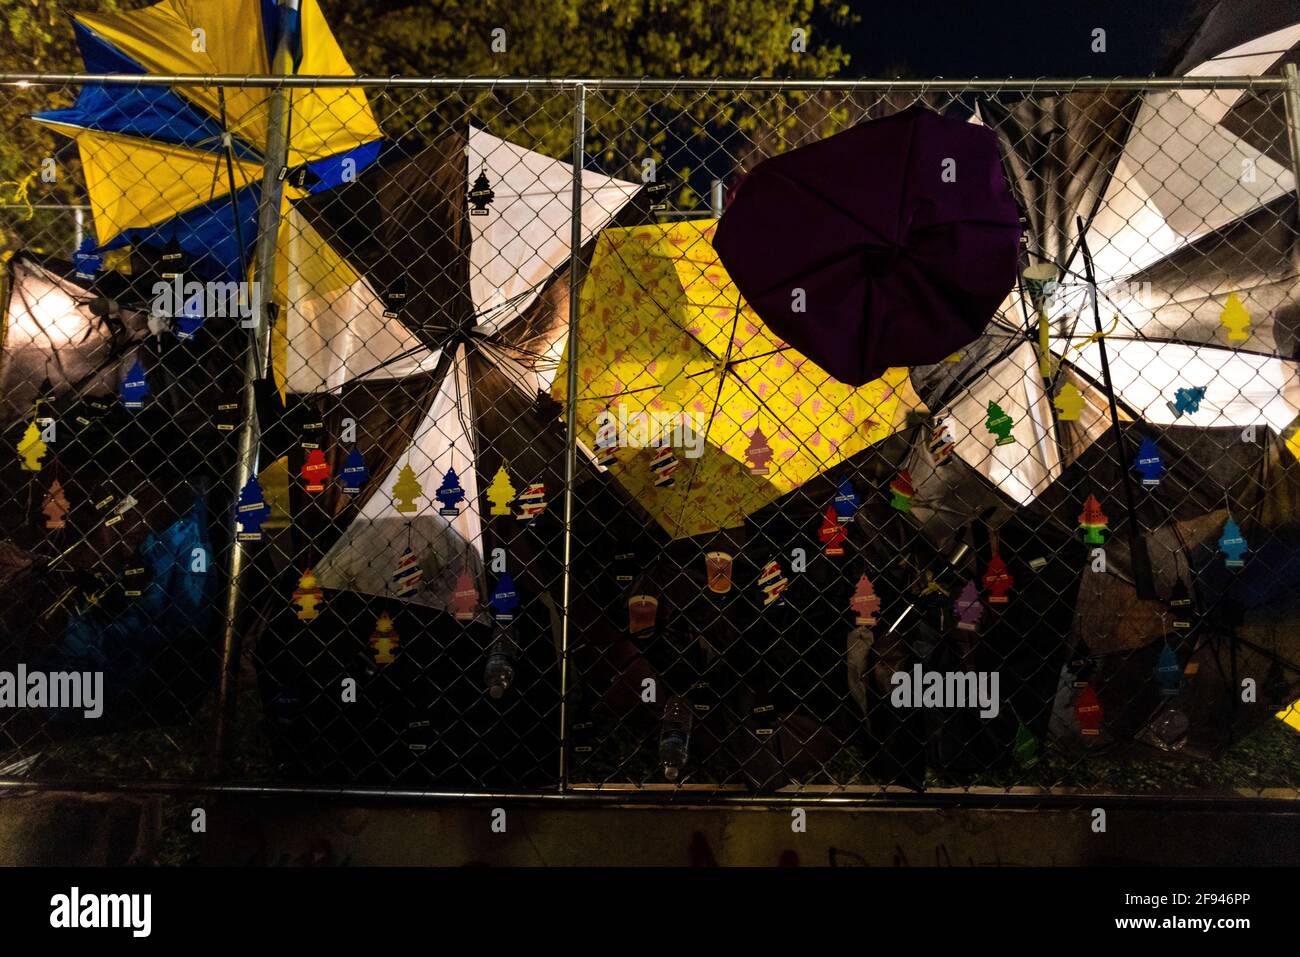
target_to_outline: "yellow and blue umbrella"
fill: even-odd
[[[84,251],[97,252],[131,246],[178,247],[187,255],[187,268],[200,280],[241,280],[246,278],[256,227],[269,118],[269,90],[256,87],[85,85],[73,106],[38,114],[35,119],[76,139],[94,220],[94,234]],[[170,74],[268,75],[280,37],[287,34],[293,61],[290,72],[312,75],[352,75],[352,71],[323,18],[317,0],[303,0],[300,11],[279,7],[271,0],[168,0],[139,10],[74,17],[74,30],[88,73],[142,76]],[[376,160],[382,135],[362,90],[356,88],[290,89],[287,201],[336,186]]]

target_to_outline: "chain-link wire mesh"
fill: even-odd
[[[1202,80],[1106,84],[472,82],[289,83],[284,169],[266,169],[271,87],[210,81],[107,85],[122,116],[159,112],[160,95],[207,110],[216,126],[105,131],[47,115],[51,183],[36,176],[9,208],[3,364],[3,634],[0,695],[5,774],[33,781],[233,778],[265,784],[508,792],[678,789],[711,792],[1007,794],[1070,791],[1294,793],[1300,761],[1293,730],[1274,716],[1297,697],[1300,516],[1297,512],[1296,185],[1284,84]],[[770,331],[734,285],[712,244],[723,200],[760,161],[918,105],[994,129],[1022,225],[1021,280],[981,337],[937,365],[892,370],[859,388],[836,381]],[[19,91],[35,113],[74,102],[80,86],[37,83]],[[818,185],[826,197],[897,187],[838,174]],[[789,209],[791,230],[807,229],[807,210]],[[259,242],[275,272],[257,275]]]

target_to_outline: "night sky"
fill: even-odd
[[[895,76],[894,68],[901,67],[904,75],[919,78],[941,77],[1142,76],[1166,71],[1168,57],[1189,38],[1211,4],[1189,0],[1042,0],[1033,3],[1026,0],[847,0],[862,20],[838,39],[853,58],[846,76]],[[1093,29],[1106,29],[1107,53],[1091,53]]]

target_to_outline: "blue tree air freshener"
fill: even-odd
[[[100,254],[89,252],[76,252],[73,260],[76,278],[84,282],[93,282],[103,267],[103,258]]]
[[[1218,541],[1219,550],[1225,557],[1225,566],[1230,569],[1240,568],[1244,566],[1244,555],[1250,549],[1237,524],[1233,518],[1229,517],[1226,522],[1221,536]]]
[[[833,504],[840,524],[846,524],[851,521],[859,506],[860,502],[850,479],[846,478],[839,483]]]
[[[459,515],[459,506],[465,499],[465,494],[460,485],[458,477],[454,469],[449,469],[445,475],[443,481],[434,496],[442,506],[438,513],[445,517],[454,517]]]
[[[1182,689],[1182,670],[1177,654],[1167,642],[1161,651],[1154,669],[1154,679],[1159,686],[1162,695],[1177,695]]]
[[[177,315],[174,317],[173,328],[174,333],[179,340],[186,341],[191,340],[205,322],[204,307],[204,296],[201,291],[183,301]]]
[[[150,395],[150,389],[146,377],[145,371],[138,357],[133,363],[120,389],[120,397],[124,407],[132,411],[137,411],[143,408],[145,399]]]
[[[1158,486],[1164,471],[1164,464],[1154,440],[1146,436],[1142,441],[1134,463],[1134,468],[1140,476],[1142,485],[1147,488],[1154,488]]]
[[[355,445],[349,453],[345,461],[341,476],[343,485],[342,490],[345,494],[356,495],[360,493],[369,480],[369,473],[362,454]]]
[[[248,481],[241,491],[239,496],[237,513],[239,530],[238,537],[239,542],[260,542],[262,538],[262,525],[269,517],[270,509],[265,501],[262,489],[255,474]]]
[[[494,617],[500,622],[508,622],[513,620],[515,611],[520,603],[513,580],[508,572],[504,572],[500,577],[490,599],[490,606]]]
[[[1184,414],[1192,414],[1196,413],[1207,391],[1207,387],[1196,387],[1192,388],[1179,388],[1175,394],[1175,401],[1165,403],[1175,418],[1179,418]]]

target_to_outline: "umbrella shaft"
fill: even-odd
[[[1112,430],[1119,462],[1119,469],[1127,508],[1130,537],[1130,556],[1135,587],[1139,598],[1146,600],[1155,598],[1154,583],[1145,541],[1138,520],[1131,476],[1127,466],[1128,459],[1110,372],[1104,331],[1099,309],[1094,264],[1087,245],[1085,226],[1082,219],[1078,217],[1079,243],[1085,266],[1085,272],[1094,319],[1104,388],[1107,396]]]
[[[1053,373],[1050,349],[1050,328],[1048,316],[1045,309],[1040,309],[1038,316],[1039,326],[1038,330],[1039,338],[1039,367],[1040,375],[1045,379],[1050,379]]]

